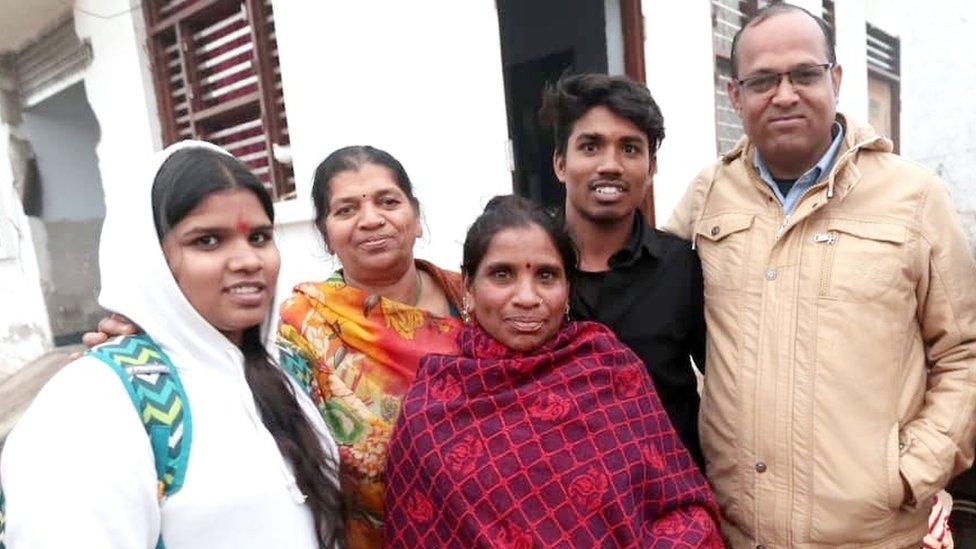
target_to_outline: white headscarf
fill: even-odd
[[[193,148],[207,149],[230,156],[228,152],[208,142],[187,140],[176,143],[155,154],[145,174],[120,191],[125,196],[117,196],[107,211],[101,235],[99,258],[101,281],[100,304],[106,309],[126,316],[152,337],[166,352],[198,357],[201,361],[240,370],[242,357],[240,350],[199,314],[184,296],[172,274],[164,256],[156,231],[152,207],[152,189],[157,173],[166,160],[177,151]]]
[[[243,356],[242,351],[199,314],[183,294],[170,270],[157,235],[152,208],[152,190],[155,179],[164,162],[177,151],[199,147],[231,156],[226,150],[207,142],[186,140],[174,144],[155,154],[147,173],[123,191],[108,208],[101,236],[99,262],[102,286],[98,302],[106,309],[124,315],[140,327],[170,356],[192,357],[193,361],[174,360],[174,366],[180,371],[201,364],[243,377]],[[269,450],[280,454],[273,436],[264,427],[252,400],[247,407],[255,427],[259,428]],[[280,461],[280,468],[286,484],[296,502],[305,501],[283,456]]]

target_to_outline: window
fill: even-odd
[[[868,76],[869,122],[878,132],[892,140],[894,145],[894,152],[899,152],[900,80],[900,40],[867,23],[867,56]]]
[[[143,0],[152,69],[164,144],[190,138],[211,141],[226,149],[251,168],[277,201],[292,198],[295,194],[294,176],[291,166],[276,159],[276,150],[288,144],[288,132],[275,36],[274,18],[270,0]]]

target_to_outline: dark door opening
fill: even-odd
[[[511,139],[514,164],[513,182],[514,192],[548,206],[562,206],[565,195],[563,187],[556,179],[552,169],[553,138],[550,130],[539,123],[538,113],[545,84],[556,81],[564,72],[607,72],[608,64],[605,5],[603,0],[497,0],[499,20],[509,134]]]

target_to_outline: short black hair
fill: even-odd
[[[578,260],[578,254],[561,216],[554,215],[529,199],[515,195],[499,195],[490,200],[482,213],[469,228],[463,245],[462,272],[468,281],[473,280],[482,262],[495,235],[504,230],[514,228],[526,228],[534,225],[540,227],[549,237],[560,256],[568,280],[576,271]]]
[[[757,25],[777,15],[793,12],[804,13],[816,22],[823,35],[826,49],[828,63],[836,63],[836,54],[834,41],[830,27],[822,18],[816,16],[804,8],[784,2],[778,2],[767,6],[759,10],[745,22],[733,37],[730,54],[731,74],[733,79],[738,79],[737,54],[738,44],[742,35],[746,29]]]
[[[652,157],[665,137],[663,115],[647,87],[626,77],[592,73],[574,75],[564,75],[556,83],[547,85],[543,93],[543,100],[540,116],[543,123],[552,127],[557,155],[565,155],[568,141],[576,121],[594,107],[603,106],[631,122],[643,131],[647,138]]]

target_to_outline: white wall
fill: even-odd
[[[648,86],[664,115],[666,136],[657,158],[658,173],[654,181],[655,214],[658,225],[663,225],[669,218],[674,207],[697,172],[715,159],[715,141],[714,56],[712,46],[711,3],[698,1],[644,0],[642,6],[645,22],[645,60]]]
[[[131,7],[129,0],[79,0],[75,6],[74,18],[76,31],[81,40],[90,40],[93,60],[86,71],[84,80],[86,95],[100,127],[100,138],[96,150],[106,209],[123,208],[132,198],[130,180],[146,176],[145,172],[154,151],[160,148],[160,137],[155,100],[145,52],[145,37],[142,31],[143,17],[140,10],[135,10],[127,17],[101,18],[82,12],[78,8],[98,14],[122,13]]]
[[[843,72],[838,109],[860,123],[868,123],[868,95],[866,45],[866,13],[864,0],[841,0],[835,2],[836,38],[836,51],[838,63],[842,66]]]
[[[52,340],[47,312],[40,285],[40,279],[30,226],[22,208],[20,200],[14,188],[14,179],[8,154],[9,128],[0,122],[0,240],[0,300],[0,376],[1,380],[50,349]]]
[[[607,54],[607,74],[614,75],[625,75],[626,73],[622,16],[620,0],[604,0],[605,28]]]
[[[491,196],[512,192],[512,184],[506,161],[507,131],[497,14],[493,2],[460,2],[445,0],[421,3],[373,0],[350,2],[299,2],[275,0],[273,6],[297,188],[298,199],[279,206],[279,241],[284,259],[278,294],[287,293],[291,284],[301,280],[322,279],[336,266],[327,260],[311,227],[311,206],[308,201],[314,168],[332,150],[350,144],[369,144],[388,150],[402,162],[414,183],[427,223],[423,241],[417,244],[416,255],[456,270],[465,231]]]
[[[901,135],[903,152],[935,168],[943,167],[943,176],[976,187],[976,109],[973,104],[976,87],[976,69],[970,56],[976,51],[976,4],[968,0],[945,0],[938,9],[919,10],[911,15],[916,24],[904,25],[901,37],[902,53],[902,104]]]

